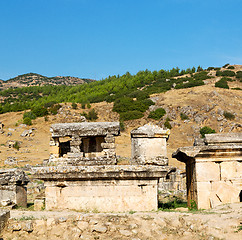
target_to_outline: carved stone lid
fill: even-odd
[[[151,124],[147,124],[143,126],[142,126],[131,131],[131,137],[137,137],[152,138],[156,137],[161,138],[168,138],[169,134],[170,134],[170,130],[165,130],[162,128],[156,125]]]
[[[52,132],[52,137],[59,137],[76,135],[81,136],[105,136],[109,134],[113,135],[117,135],[116,136],[120,134],[120,127],[119,122],[84,122],[80,123],[62,123],[52,124],[50,130],[51,134]]]

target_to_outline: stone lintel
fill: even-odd
[[[43,167],[33,168],[33,176],[38,179],[41,179],[47,181],[61,181],[66,180],[72,181],[81,180],[79,181],[86,180],[90,180],[121,179],[157,179],[165,176],[170,171],[171,167],[165,166],[144,166],[138,165],[134,166],[130,165],[104,165],[102,166],[63,166]]]
[[[226,145],[220,145],[200,146],[188,147],[178,148],[177,151],[172,154],[172,157],[175,158],[180,161],[185,163],[192,160],[192,159],[197,161],[198,157],[200,160],[205,159],[203,160],[209,159],[210,162],[212,158],[213,159],[219,159],[222,161],[223,158],[225,160],[232,159],[240,161],[242,157],[242,144],[236,144],[232,145],[228,144]]]
[[[62,123],[52,124],[50,130],[52,134],[52,137],[56,137],[71,136],[73,135],[81,137],[96,136],[100,136],[113,135],[118,136],[120,133],[120,127],[119,122],[83,122],[81,123]]]
[[[205,137],[205,143],[209,145],[220,144],[231,144],[229,143],[236,144],[242,144],[242,133],[224,133],[222,134],[206,134]]]

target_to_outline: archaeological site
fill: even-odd
[[[153,124],[147,124],[134,129],[130,132],[131,144],[131,158],[129,164],[119,165],[115,140],[120,134],[120,122],[84,122],[80,123],[59,123],[51,125],[50,152],[49,159],[44,161],[42,165],[31,167],[28,175],[22,170],[18,169],[0,170],[0,203],[3,208],[0,219],[0,227],[6,234],[17,233],[21,236],[32,236],[32,239],[39,239],[38,234],[42,235],[48,239],[58,235],[51,233],[49,229],[60,231],[62,225],[66,227],[69,217],[58,217],[58,220],[47,220],[31,220],[27,217],[28,221],[23,225],[13,220],[8,209],[13,209],[17,207],[27,208],[27,186],[31,179],[43,182],[43,193],[34,199],[34,211],[39,214],[43,212],[47,216],[51,213],[72,212],[72,221],[79,226],[75,233],[67,231],[69,235],[76,239],[87,234],[85,239],[94,239],[89,237],[94,235],[98,239],[99,234],[106,234],[103,239],[113,239],[111,230],[113,223],[108,224],[100,223],[101,214],[97,220],[95,215],[85,215],[81,221],[79,213],[107,213],[118,213],[107,217],[116,219],[127,218],[123,214],[139,212],[150,212],[148,219],[154,219],[152,213],[157,213],[160,203],[164,207],[170,200],[187,199],[188,209],[213,209],[225,204],[240,203],[242,196],[242,133],[214,134],[207,134],[204,139],[195,142],[195,146],[179,148],[172,156],[178,160],[186,164],[186,173],[169,164],[167,153],[167,143],[169,139],[170,131]],[[124,230],[119,229],[120,239],[128,239],[132,235],[139,235],[134,229],[147,217],[136,215],[136,224],[131,216],[125,220],[135,227]],[[184,215],[179,215],[178,220],[173,214],[168,212],[166,218],[171,220],[164,220],[162,231],[169,228],[177,221],[184,226]],[[204,234],[204,229],[192,231],[187,239],[191,239],[201,230],[200,236],[210,237]],[[16,210],[11,210],[11,214],[17,214]],[[162,221],[157,215],[157,222]],[[131,239],[144,239],[140,237]],[[200,225],[206,224],[199,221]],[[60,236],[66,235],[62,232]],[[42,226],[40,231],[38,226]],[[69,225],[68,229],[72,229]],[[191,231],[187,229],[183,231]]]

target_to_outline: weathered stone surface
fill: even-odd
[[[242,144],[242,133],[225,133],[223,134],[206,134],[205,137],[205,143],[209,144],[207,145],[216,144],[227,144],[231,143],[234,144],[238,143]]]
[[[166,165],[168,164],[167,157],[166,142],[169,135],[169,131],[168,130],[164,130],[161,128],[155,125],[153,125],[147,124],[143,126],[138,128],[131,131],[131,139],[132,143],[131,148],[132,155],[131,164],[146,165],[144,164],[153,165]]]
[[[43,210],[45,206],[45,200],[43,199],[35,199],[34,202],[34,210],[37,211]]]
[[[119,135],[120,129],[119,122],[85,122],[81,123],[59,123],[51,125],[50,131],[51,131],[53,137],[57,137],[68,136],[75,134],[81,137],[84,136],[105,136],[108,134],[117,135],[115,136]]]
[[[8,200],[20,206],[27,206],[27,193],[26,186],[29,181],[29,179],[25,173],[24,171],[17,169],[7,169],[3,170],[0,170],[0,200],[1,202],[5,200],[8,201]]]
[[[179,148],[172,156],[178,159],[178,160],[186,163],[187,186],[188,198],[188,203],[195,201],[199,208],[210,208],[221,204],[237,202],[241,201],[242,171],[242,133],[230,133],[228,134],[211,134],[205,135],[205,145],[203,145],[192,147]]]
[[[93,123],[87,122],[85,123],[65,123],[53,124],[50,130],[52,133],[52,137],[50,142],[51,148],[51,154],[50,158],[48,162],[50,165],[54,164],[58,164],[85,165],[97,165],[116,164],[117,160],[115,150],[115,141],[114,136],[119,135],[120,131],[120,127],[118,122],[97,122]]]
[[[4,229],[7,224],[8,220],[10,217],[10,212],[9,210],[5,210],[1,209],[0,212],[0,233],[1,233],[3,229]]]
[[[147,124],[143,126],[138,128],[131,131],[131,137],[149,137],[153,138],[156,137],[160,138],[161,137],[168,138],[169,134],[170,134],[170,130],[165,130],[156,125]]]
[[[60,167],[56,167],[34,168],[34,177],[44,180],[46,188],[45,193],[45,197],[46,209],[68,209],[102,211],[127,211],[131,210],[140,211],[149,211],[158,207],[157,196],[157,186],[159,177],[164,177],[169,169],[169,167],[124,165],[107,165],[105,166],[96,166]]]

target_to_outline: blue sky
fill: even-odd
[[[205,68],[211,66],[221,66],[227,63],[234,64],[242,64],[242,0],[236,0],[107,0],[0,0],[0,79],[6,80],[17,75],[32,72],[38,73],[47,76],[72,76],[97,79],[105,78],[109,75],[119,74],[121,75],[128,71],[133,74],[141,70],[147,69],[152,70],[169,69],[173,67],[186,68],[200,65]]]

